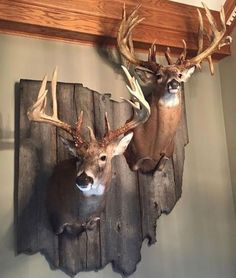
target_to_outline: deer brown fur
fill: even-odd
[[[131,14],[127,17],[125,7],[124,7],[122,20],[117,35],[117,43],[119,52],[124,59],[124,62],[135,65],[135,71],[146,85],[152,85],[153,89],[151,94],[146,98],[151,108],[151,115],[147,121],[135,129],[133,138],[125,154],[128,164],[132,170],[139,170],[145,173],[163,169],[166,160],[172,156],[174,148],[174,139],[182,114],[182,103],[183,99],[182,92],[182,83],[188,80],[195,70],[195,68],[200,68],[201,62],[206,59],[209,63],[212,75],[214,70],[211,56],[215,50],[231,43],[231,36],[225,36],[226,30],[224,11],[223,8],[220,13],[221,25],[221,30],[217,30],[217,25],[214,18],[208,8],[203,4],[209,24],[211,28],[211,34],[207,36],[210,41],[209,45],[204,50],[203,38],[205,32],[201,13],[197,8],[200,24],[199,29],[198,52],[196,56],[190,59],[185,58],[187,54],[185,41],[183,41],[183,51],[177,60],[174,63],[171,57],[169,47],[165,53],[168,65],[162,65],[156,62],[157,47],[155,43],[150,47],[147,61],[140,60],[135,56],[132,38],[132,32],[136,25],[142,22],[144,18],[139,18],[138,13],[140,6],[137,6]]]
[[[86,229],[92,229],[99,217],[100,213],[104,209],[107,192],[109,191],[112,173],[112,160],[114,156],[123,154],[131,140],[133,135],[132,130],[140,124],[146,121],[150,114],[150,109],[136,80],[129,75],[128,71],[124,68],[130,86],[127,87],[131,95],[131,100],[126,100],[133,108],[134,113],[132,119],[119,128],[112,130],[110,127],[107,115],[105,113],[105,133],[103,138],[97,139],[91,127],[88,127],[89,136],[89,140],[84,140],[85,134],[81,134],[81,127],[83,123],[83,112],[81,112],[77,123],[73,126],[61,121],[58,117],[57,112],[56,85],[57,70],[55,70],[51,84],[52,88],[51,90],[52,94],[53,110],[52,116],[45,113],[47,94],[46,86],[47,78],[45,77],[40,88],[37,100],[28,111],[28,116],[31,121],[50,124],[67,132],[73,138],[71,140],[61,137],[61,140],[74,158],[62,162],[56,166],[48,185],[47,196],[47,202],[48,212],[53,229],[56,234],[66,232],[71,234],[78,235]]]

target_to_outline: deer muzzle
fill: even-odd
[[[167,83],[167,88],[169,93],[174,94],[178,93],[179,92],[180,84],[177,80],[173,79],[171,81]]]
[[[90,190],[94,182],[93,178],[89,176],[84,172],[83,172],[78,176],[76,178],[76,186],[82,191],[86,191]]]

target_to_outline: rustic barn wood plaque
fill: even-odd
[[[188,141],[186,120],[184,112],[175,140],[175,151],[172,159],[168,161],[163,172],[156,171],[153,175],[145,175],[130,171],[123,156],[116,157],[113,161],[113,176],[111,189],[108,195],[105,210],[102,214],[101,219],[94,230],[85,232],[79,237],[74,237],[64,234],[57,236],[53,232],[48,219],[45,203],[48,181],[55,165],[70,158],[58,137],[58,133],[63,134],[54,127],[29,121],[26,114],[28,109],[36,99],[41,82],[26,80],[21,80],[17,106],[19,107],[19,120],[17,124],[16,153],[16,168],[15,203],[15,215],[17,231],[17,254],[22,253],[33,254],[39,251],[44,255],[53,269],[59,268],[71,276],[83,271],[98,270],[104,268],[108,263],[112,263],[113,269],[125,276],[132,274],[136,269],[136,265],[141,259],[140,250],[144,239],[148,239],[149,245],[156,242],[156,222],[162,213],[168,214],[181,196],[184,155],[184,147]],[[132,111],[126,103],[119,103],[110,99],[109,95],[102,95],[78,84],[58,83],[57,92],[59,118],[71,124],[75,122],[78,115],[82,109],[84,113],[83,133],[88,125],[93,127],[97,136],[102,136],[104,131],[104,114],[107,110],[112,128],[120,127],[130,116]],[[48,112],[51,113],[51,97],[48,93]]]

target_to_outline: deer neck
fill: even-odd
[[[180,97],[179,93],[175,94],[174,94],[166,93],[168,94],[164,94],[159,100],[159,104],[165,107],[170,108],[175,107],[180,105]]]
[[[167,93],[164,94],[158,97],[152,97],[151,108],[152,113],[151,114],[151,118],[153,115],[153,119],[157,123],[156,127],[157,127],[157,138],[159,141],[161,136],[162,140],[167,142],[170,141],[175,134],[178,126],[181,115],[181,97],[180,93],[173,94]]]
[[[158,88],[157,92],[152,95],[152,99],[154,99],[155,103],[159,103],[157,104],[167,108],[170,108],[179,106],[181,103],[181,92],[173,93],[169,93],[165,87],[160,87],[162,88]]]
[[[82,222],[86,222],[90,219],[94,217],[99,216],[100,212],[103,210],[105,203],[105,198],[104,194],[102,195],[93,195],[87,196],[83,193],[82,193],[78,201],[79,201],[78,206],[78,217],[81,223]]]

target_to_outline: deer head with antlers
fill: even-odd
[[[132,138],[133,134],[131,131],[140,124],[145,122],[148,118],[150,114],[150,108],[143,95],[137,80],[131,77],[127,69],[123,67],[130,86],[127,87],[131,95],[131,100],[126,100],[133,108],[133,115],[132,119],[121,127],[114,130],[111,130],[108,120],[107,114],[105,114],[105,126],[106,128],[104,137],[100,139],[96,138],[92,128],[88,126],[89,136],[90,140],[86,141],[81,133],[81,127],[83,123],[83,112],[81,112],[76,124],[72,126],[58,119],[57,112],[56,86],[57,72],[55,69],[51,84],[52,88],[53,112],[52,117],[45,113],[47,94],[46,86],[47,82],[47,77],[44,78],[35,103],[28,111],[28,118],[32,121],[43,123],[47,123],[65,131],[72,137],[72,141],[61,137],[62,141],[69,151],[76,159],[76,165],[75,176],[73,165],[68,169],[67,165],[63,164],[63,167],[58,166],[50,182],[52,184],[49,195],[49,214],[53,215],[53,219],[52,223],[56,233],[62,233],[65,229],[69,232],[78,233],[82,230],[89,227],[97,218],[104,206],[106,193],[109,189],[111,179],[112,167],[111,161],[114,156],[123,154]],[[63,198],[73,199],[71,194],[75,194],[75,187],[79,193],[78,202],[78,212],[77,219],[71,222],[63,216],[68,214],[70,208],[64,206],[60,198],[61,192],[64,192]],[[119,138],[125,134],[122,139]],[[63,172],[63,168],[67,170]]]
[[[165,53],[168,65],[162,65],[156,62],[157,47],[155,43],[150,47],[147,61],[140,60],[135,56],[132,38],[132,32],[136,25],[137,25],[145,19],[138,16],[138,11],[140,6],[136,7],[132,13],[127,17],[125,7],[124,7],[122,20],[117,35],[117,41],[118,49],[125,61],[134,65],[136,72],[144,83],[154,85],[154,89],[151,95],[146,98],[149,103],[151,108],[151,116],[146,122],[135,129],[133,138],[125,154],[128,163],[131,169],[136,170],[140,170],[143,172],[150,172],[159,169],[163,169],[166,160],[172,156],[174,148],[174,137],[180,121],[182,112],[182,106],[181,83],[186,82],[194,72],[196,68],[199,68],[203,60],[208,60],[212,75],[214,71],[211,55],[216,51],[225,45],[230,44],[232,40],[230,36],[225,36],[226,29],[224,12],[223,7],[220,13],[221,25],[221,30],[219,31],[215,20],[211,13],[205,4],[203,4],[208,21],[211,28],[211,33],[206,35],[210,42],[208,47],[204,49],[203,44],[204,30],[201,12],[197,8],[199,20],[198,52],[196,56],[190,59],[186,58],[187,54],[185,41],[183,40],[184,50],[174,63],[171,57],[169,47]]]

